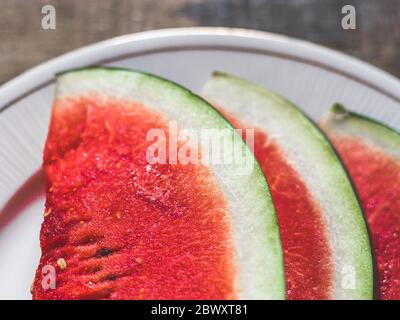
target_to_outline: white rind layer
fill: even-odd
[[[283,299],[285,292],[283,261],[277,221],[267,184],[259,165],[254,161],[254,167],[249,174],[238,174],[245,164],[230,165],[210,164],[209,166],[223,192],[229,207],[229,211],[238,273],[236,285],[238,295],[240,299]],[[145,106],[162,114],[169,121],[177,121],[179,128],[198,131],[209,128],[226,129],[233,135],[237,134],[226,120],[213,108],[203,100],[182,87],[163,79],[144,73],[122,69],[93,68],[72,71],[59,75],[56,88],[56,99],[72,98],[95,94],[99,98],[121,99],[125,101],[139,102]],[[240,138],[234,140],[242,147],[243,143]],[[249,151],[249,157],[253,157]]]
[[[332,299],[371,299],[373,294],[372,258],[368,234],[360,206],[347,175],[330,144],[313,123],[292,104],[280,96],[250,82],[228,75],[220,73],[215,73],[204,87],[204,96],[231,116],[235,117],[247,126],[261,129],[274,141],[279,145],[289,164],[297,172],[308,189],[315,202],[320,208],[327,229],[327,233],[333,255],[334,279],[332,294]]]

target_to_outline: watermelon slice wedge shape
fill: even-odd
[[[44,154],[43,166],[47,181],[46,206],[40,237],[42,253],[32,289],[33,299],[283,299],[285,290],[283,263],[278,224],[266,181],[258,164],[247,174],[236,174],[248,157],[233,164],[149,163],[146,153],[151,142],[147,141],[147,133],[154,128],[168,130],[169,121],[176,121],[178,129],[190,129],[196,132],[209,128],[227,130],[237,147],[247,149],[241,137],[219,113],[205,101],[182,87],[152,75],[129,70],[108,68],[94,68],[68,71],[57,77],[56,92]],[[166,135],[169,145],[175,143]],[[249,156],[255,158],[247,148]]]
[[[278,95],[264,88],[234,76],[216,71],[204,87],[204,97],[215,106],[238,128],[251,128],[255,129],[254,153],[267,178],[278,217],[284,254],[286,282],[286,295],[288,299],[372,299],[373,287],[372,262],[368,233],[359,203],[343,166],[328,141],[315,124],[290,102]]]
[[[376,298],[388,300],[400,300],[400,134],[394,130],[373,120],[347,110],[341,104],[337,104],[332,107],[331,112],[322,119],[321,126],[330,138],[348,170],[361,200],[371,235],[376,267]]]

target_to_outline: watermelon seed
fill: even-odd
[[[44,213],[44,217],[45,217],[49,216],[52,210],[53,209],[50,208],[46,209]]]
[[[117,275],[114,274],[110,274],[106,276],[100,281],[115,281],[117,279]]]
[[[97,252],[97,256],[104,257],[110,255],[113,251],[109,249],[103,249],[105,248],[98,250]]]
[[[57,261],[57,264],[61,270],[64,270],[67,266],[66,262],[63,258],[59,258]]]

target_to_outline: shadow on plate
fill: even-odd
[[[28,207],[32,203],[44,195],[45,191],[45,178],[44,173],[42,169],[40,169],[25,182],[16,192],[9,200],[4,207],[0,210],[0,232],[14,219]]]

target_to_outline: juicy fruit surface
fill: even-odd
[[[236,299],[234,284],[236,271],[233,262],[234,251],[232,244],[225,200],[208,169],[199,165],[169,165],[165,164],[149,165],[146,159],[146,133],[153,128],[165,129],[167,125],[162,117],[141,105],[119,100],[99,99],[87,98],[59,100],[55,102],[49,134],[45,147],[44,164],[48,186],[45,217],[40,236],[42,255],[33,287],[33,298],[39,299]],[[56,268],[56,290],[46,290],[42,288],[42,268],[46,264]],[[65,265],[56,262],[65,259]]]
[[[254,138],[254,153],[266,177],[268,182],[278,218],[284,255],[284,260],[286,284],[286,298],[294,300],[330,299],[333,280],[333,274],[330,248],[320,210],[297,173],[287,162],[278,145],[272,140],[260,129],[255,129]],[[244,129],[246,127],[230,117],[232,123],[238,128]]]
[[[320,210],[311,197],[301,179],[285,160],[284,155],[280,152],[279,147],[273,143],[269,143],[267,137],[259,131],[255,135],[255,155],[261,166],[268,180],[274,204],[277,212],[281,233],[281,239],[284,251],[284,255],[287,299],[331,299],[331,291],[333,282],[331,260],[331,254],[328,240],[325,232],[326,228],[321,217]]]
[[[400,162],[395,160],[379,150],[368,145],[359,139],[341,136],[337,136],[333,133],[329,133],[351,176],[359,194],[368,223],[372,239],[377,269],[377,285],[376,296],[380,299],[400,299],[400,196]]]

